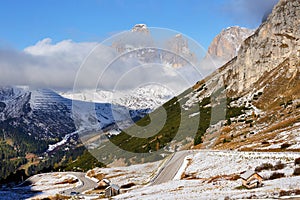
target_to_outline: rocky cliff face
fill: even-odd
[[[211,88],[226,86],[229,94],[237,96],[248,92],[253,89],[252,86],[262,77],[276,68],[280,66],[285,62],[290,62],[299,56],[300,46],[299,47],[300,28],[299,15],[300,17],[299,2],[295,0],[289,1],[281,0],[276,6],[266,22],[265,22],[257,29],[255,33],[243,42],[236,58],[235,58],[216,71],[206,79],[207,85],[211,84]],[[297,67],[289,67],[289,70],[298,70]]]
[[[212,59],[216,59],[227,62],[236,56],[242,42],[247,38],[254,33],[254,31],[249,29],[236,26],[232,27],[229,27],[225,29],[219,34],[214,38],[208,49],[207,55],[211,57]]]
[[[197,60],[196,56],[189,48],[188,40],[180,34],[178,34],[171,38],[162,45],[157,44],[156,38],[153,38],[150,31],[145,24],[136,24],[129,32],[125,33],[118,38],[113,42],[112,47],[115,48],[118,53],[123,54],[122,57],[127,58],[136,58],[142,63],[157,63],[171,66],[176,68],[181,67],[186,65],[190,65],[189,61],[195,64]]]
[[[181,35],[182,34],[177,34],[166,43],[166,47],[164,47],[168,50],[164,52],[162,52],[162,62],[176,68],[188,65],[191,63],[195,64],[197,62],[197,58],[196,56],[189,48],[188,40]]]
[[[295,0],[290,1],[282,0],[274,9],[274,10],[265,23],[261,25],[254,35],[245,40],[241,47],[237,58],[226,70],[229,76],[225,80],[226,84],[228,85],[232,92],[236,92],[240,93],[249,90],[253,84],[257,81],[266,73],[268,73],[277,67],[285,61],[291,59],[295,56],[299,58],[300,48],[299,44],[300,30],[300,24],[299,20],[300,12],[299,6],[300,2]]]
[[[228,106],[227,107],[226,120],[216,126],[211,126],[205,131],[213,134],[207,134],[201,139],[204,141],[203,148],[212,147],[222,149],[262,150],[279,149],[294,150],[299,148],[300,141],[297,138],[299,137],[300,107],[300,77],[300,2],[297,0],[280,0],[268,18],[255,32],[255,33],[244,41],[241,46],[236,57],[227,63],[205,79],[199,82],[194,86],[194,90],[189,96],[185,105],[190,108],[197,103],[202,102],[206,97],[210,97],[215,92],[223,89],[223,94],[226,94]],[[234,105],[237,110],[233,112],[237,114],[235,117],[229,116],[233,113],[227,109]],[[241,113],[237,112],[239,106]]]

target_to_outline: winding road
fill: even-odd
[[[168,181],[173,180],[173,179],[179,170],[183,163],[186,156],[190,155],[194,153],[194,151],[190,150],[184,150],[186,151],[181,151],[174,153],[170,159],[164,165],[160,171],[153,179],[150,184],[151,185],[155,185],[167,182]]]
[[[190,150],[186,150],[184,151],[180,151],[172,154],[170,158],[164,163],[162,167],[157,174],[152,180],[149,185],[156,185],[172,180],[178,172],[184,161],[185,157],[194,153],[194,151]],[[95,188],[97,185],[97,183],[91,179],[87,178],[85,173],[81,172],[54,172],[56,173],[73,175],[73,176],[77,177],[77,179],[81,181],[80,185],[76,187],[67,189],[60,192],[60,194],[67,195],[82,195],[82,193],[88,190]],[[38,182],[45,174],[41,174],[39,175],[33,176],[29,178],[22,184],[19,186],[26,186],[23,184],[34,184]]]
[[[98,184],[94,181],[90,179],[85,176],[86,174],[82,172],[70,172],[69,174],[76,176],[82,183],[82,184],[77,187],[68,189],[61,192],[61,194],[70,195],[73,193],[79,194],[84,192],[85,191],[95,188],[97,185]]]
[[[80,172],[55,172],[56,174],[60,173],[58,174],[72,175],[76,177],[82,183],[78,186],[73,188],[67,189],[59,193],[67,195],[71,195],[71,193],[78,194],[82,193],[85,191],[95,188],[97,185],[98,184],[94,181],[86,177],[86,173]],[[26,184],[33,184],[33,185],[39,181],[45,174],[54,174],[52,173],[46,173],[44,174],[36,175],[29,178],[23,183],[19,185],[19,187],[26,186]]]

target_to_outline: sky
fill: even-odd
[[[78,75],[79,68],[92,49],[106,39],[116,34],[130,29],[136,24],[143,23],[150,27],[166,28],[180,32],[189,37],[205,50],[213,39],[222,29],[236,25],[253,29],[259,26],[265,13],[270,11],[278,0],[152,0],[45,0],[29,0],[25,1],[17,0],[1,0],[0,5],[0,22],[1,26],[0,33],[0,85],[31,85],[45,87],[69,88],[74,85],[74,81]],[[113,59],[114,52],[107,48],[100,45],[99,50],[105,58],[101,62],[101,67],[98,60],[92,63],[93,69],[83,71],[82,81],[89,82],[88,77],[94,75],[93,70],[98,67],[102,70],[109,60],[104,60],[108,58]],[[119,73],[120,69],[116,68],[112,73]]]
[[[78,0],[74,1],[70,0],[30,0],[26,1],[16,0],[0,1],[0,23],[2,27],[0,31],[0,41],[3,45],[18,49],[23,49],[28,46],[34,45],[36,42],[45,38],[50,38],[55,42],[68,39],[78,42],[95,41],[101,41],[113,34],[122,31],[131,29],[136,23],[144,23],[151,27],[159,27],[172,29],[183,33],[194,39],[206,48],[212,40],[215,35],[228,26],[238,25],[250,28],[255,28],[260,24],[263,13],[278,0],[168,0]]]

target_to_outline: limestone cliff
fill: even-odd
[[[213,59],[216,59],[224,61],[228,61],[235,57],[236,56],[242,42],[251,35],[252,35],[254,31],[249,29],[236,26],[232,26],[234,27],[229,27],[221,31],[221,33],[216,36],[211,43],[208,49],[207,56],[209,56]]]
[[[282,66],[284,62],[287,69],[283,69],[294,73],[299,70],[300,42],[300,2],[297,0],[282,0],[274,7],[273,11],[266,21],[255,31],[255,33],[244,41],[241,46],[236,57],[205,79],[206,85],[210,88],[207,93],[211,93],[215,89],[222,86],[226,86],[229,95],[234,96],[240,96],[256,89],[257,90],[263,86],[256,82],[275,69]],[[253,88],[255,82],[257,87]]]

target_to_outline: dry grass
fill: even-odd
[[[291,190],[287,190],[289,191],[283,190],[282,189],[279,193],[279,195],[280,197],[285,196],[300,195],[300,190],[298,189],[295,189]]]
[[[226,134],[232,131],[234,129],[230,126],[224,126],[221,130],[221,132]]]
[[[70,179],[66,179],[60,182],[56,183],[55,184],[55,185],[64,184],[73,184],[78,182],[78,179],[68,178]]]
[[[205,80],[200,80],[202,81],[198,81],[193,87],[194,90],[196,90],[200,88],[205,82]]]
[[[97,173],[93,170],[89,170],[91,171],[88,171],[87,176],[89,177],[98,179],[99,181],[103,179],[104,179],[105,175],[102,173]]]
[[[220,180],[224,180],[235,181],[239,179],[240,177],[240,176],[236,174],[233,174],[229,175],[220,175],[213,177],[209,178],[207,181],[208,183],[215,182]]]
[[[295,123],[300,121],[300,118],[298,117],[291,117],[287,119],[279,122],[276,124],[272,125],[257,134],[262,134],[270,132],[277,131],[277,130],[285,128],[294,124]]]
[[[34,198],[31,200],[65,200],[70,199],[70,197],[59,194],[54,195],[56,196],[51,196],[43,198]]]

